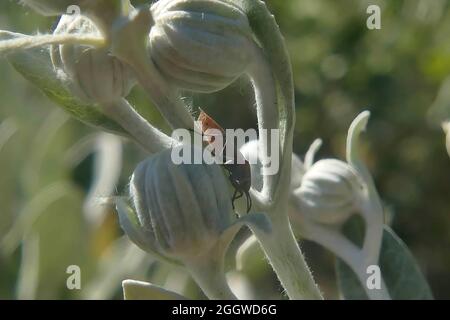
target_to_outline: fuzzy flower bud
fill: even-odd
[[[294,191],[294,197],[297,202],[300,212],[310,219],[317,222],[327,224],[339,224],[343,222],[357,210],[357,192],[362,186],[358,176],[352,167],[345,162],[333,159],[325,159],[317,162],[307,171],[302,180],[301,186]]]
[[[227,248],[243,224],[251,225],[265,232],[271,232],[270,223],[264,214],[250,214],[238,220],[233,213],[228,186],[223,173],[218,165],[196,164],[185,164],[175,165],[172,160],[172,152],[180,153],[182,145],[162,152],[139,164],[132,177],[130,184],[130,195],[136,212],[122,201],[117,202],[120,222],[122,227],[132,241],[144,250],[169,262],[184,265],[208,297],[214,299],[234,299],[233,295],[226,284],[224,269],[224,259]],[[202,152],[201,148],[195,148],[191,151]]]
[[[219,166],[213,166],[202,164],[189,164],[175,165],[171,160],[171,151],[168,150],[141,163],[134,172],[130,185],[130,191],[140,224],[154,236],[154,246],[160,255],[182,260],[186,258],[197,256],[210,250],[218,240],[221,234],[232,222],[233,217],[230,199],[227,189],[227,185]]]
[[[132,240],[143,249],[173,262],[188,264],[199,257],[204,257],[214,251],[219,256],[225,251],[235,234],[243,224],[258,223],[256,219],[265,224],[267,220],[261,220],[261,215],[249,215],[241,219],[237,219],[232,211],[231,197],[226,179],[219,165],[195,164],[174,164],[172,160],[172,152],[180,153],[180,146],[172,150],[167,150],[155,155],[140,163],[133,174],[130,184],[130,194],[135,211],[135,223],[130,215],[119,208],[119,214],[122,226]],[[192,149],[202,152],[200,148]]]
[[[109,102],[124,97],[129,94],[134,82],[131,72],[126,65],[114,57],[110,55],[106,48],[96,48],[80,45],[65,44],[52,46],[51,56],[52,62],[60,77],[77,97],[86,102],[96,103]],[[100,35],[99,30],[91,20],[84,16],[80,15],[75,16],[63,15],[53,34],[77,33],[84,34]]]
[[[200,92],[213,92],[223,89],[239,77],[244,72],[251,59],[252,32],[246,15],[242,10],[228,2],[217,0],[196,0],[192,1],[180,0],[160,0],[152,6],[151,10],[155,24],[150,33],[150,50],[151,56],[156,65],[167,78],[180,88]]]

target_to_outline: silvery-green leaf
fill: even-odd
[[[408,300],[413,300],[434,299],[431,290],[424,276],[418,266],[413,256],[407,247],[399,237],[388,227],[388,226],[384,226],[382,245],[380,256],[380,269],[390,295],[392,299],[397,300],[401,299]],[[337,258],[336,265],[336,269],[339,289],[343,298],[356,300],[363,299],[367,299],[367,295],[358,279],[351,269],[342,261]],[[358,220],[353,220],[346,230],[347,236],[356,242],[359,243],[363,235],[363,225],[356,223]]]
[[[122,282],[124,297],[125,300],[185,300],[187,298],[174,292],[172,292],[150,283],[132,280],[126,280]]]
[[[48,49],[36,48],[11,54],[7,56],[8,60],[19,73],[36,86],[49,98],[63,108],[73,116],[83,122],[93,126],[124,135],[126,134],[122,127],[102,114],[97,106],[84,103],[75,98],[58,78],[50,59],[50,55]],[[0,34],[0,40],[12,39],[20,35],[8,32]]]

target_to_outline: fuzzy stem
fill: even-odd
[[[144,149],[150,153],[156,153],[172,147],[175,141],[151,125],[140,115],[136,112],[126,99],[120,99],[118,100],[102,104],[102,109],[105,114],[120,124]]]
[[[272,232],[267,233],[257,228],[251,228],[260,243],[270,263],[277,275],[282,285],[285,289],[290,299],[297,300],[319,300],[323,299],[319,289],[314,281],[310,270],[301,252],[290,225],[289,220],[286,215],[281,214],[277,215],[272,214]],[[278,209],[283,210],[287,206],[284,202]]]
[[[360,157],[358,152],[360,135],[366,128],[370,115],[370,111],[364,111],[357,116],[352,122],[348,131],[346,157],[348,162],[358,173],[364,182],[365,187],[360,193],[360,210],[361,214],[364,219],[366,227],[366,232],[362,250],[365,253],[364,258],[364,266],[374,265],[378,264],[382,242],[384,226],[384,218],[383,207],[374,182],[372,177],[369,171]],[[383,297],[389,298],[387,291]],[[384,289],[385,287],[383,282]]]
[[[368,288],[366,284],[367,278],[367,267],[377,263],[369,263],[364,252],[339,232],[331,228],[313,223],[302,219],[302,221],[298,221],[299,231],[305,238],[315,242],[329,250],[341,259],[354,271],[370,300],[389,300],[390,298],[387,288],[383,279],[382,278],[381,289],[377,290],[372,290]]]
[[[295,107],[294,90],[292,69],[286,45],[283,37],[274,17],[270,12],[264,2],[259,0],[226,0],[239,6],[247,15],[251,27],[258,41],[270,67],[277,85],[276,89],[278,95],[279,111],[281,158],[280,171],[275,188],[275,194],[270,204],[276,203],[286,192],[289,192],[289,183],[291,175],[292,146],[295,121]]]
[[[266,205],[272,202],[276,186],[277,175],[273,174],[269,175],[265,172],[265,165],[268,165],[268,153],[271,148],[271,143],[279,143],[279,141],[271,141],[270,136],[272,130],[278,130],[279,126],[279,112],[277,104],[277,99],[276,84],[270,67],[260,48],[255,43],[251,48],[253,59],[247,70],[247,73],[251,80],[254,87],[257,110],[259,136],[258,147],[258,151],[263,166],[263,188],[260,195],[256,199]],[[281,155],[281,148],[276,152]]]
[[[307,265],[290,226],[287,211],[287,205],[290,192],[290,188],[293,136],[295,120],[294,97],[292,70],[284,41],[274,19],[262,1],[251,1],[231,0],[236,3],[246,12],[253,30],[261,45],[261,48],[254,49],[254,62],[247,71],[253,82],[258,108],[259,129],[279,129],[280,133],[279,141],[280,166],[276,175],[264,177],[262,194],[252,190],[252,194],[259,206],[267,211],[272,223],[272,232],[266,233],[253,227],[253,230],[279,279],[291,299],[323,299]],[[258,151],[264,151],[271,148],[266,141],[261,141],[264,149]]]
[[[223,268],[223,259],[216,260],[209,256],[208,257],[200,258],[190,262],[185,263],[186,268],[207,297],[211,300],[237,300],[236,296],[232,292],[229,286],[228,286]]]
[[[7,55],[19,50],[23,50],[55,44],[76,44],[97,47],[103,47],[106,43],[104,38],[90,35],[72,34],[50,35],[38,35],[32,36],[9,32],[7,31],[0,31],[0,38],[7,37],[14,38],[0,41],[0,56]]]

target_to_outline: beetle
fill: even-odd
[[[252,200],[249,193],[251,186],[251,170],[249,162],[245,159],[241,152],[237,150],[237,146],[235,146],[234,155],[232,159],[226,159],[226,141],[224,141],[222,152],[223,156],[223,167],[229,174],[228,178],[235,190],[231,202],[232,200],[233,211],[235,208],[234,202],[246,195],[247,213],[250,211],[252,204]],[[219,130],[224,137],[225,131],[218,123],[202,110],[200,108],[200,113],[196,121],[201,124],[201,131],[206,137],[206,142],[211,145],[215,140],[214,136],[208,135],[207,132],[210,129],[214,129]],[[239,159],[245,160],[241,164],[238,160]]]

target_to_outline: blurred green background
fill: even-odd
[[[450,75],[450,0],[393,0],[389,1],[339,0],[267,0],[268,5],[275,16],[287,41],[294,69],[297,104],[297,125],[294,145],[296,153],[303,156],[312,141],[320,136],[325,142],[317,157],[344,158],[346,132],[353,118],[365,108],[372,112],[363,150],[364,156],[390,214],[388,221],[413,252],[438,299],[450,299],[450,160],[446,151],[440,121],[450,118],[450,97],[443,85]],[[114,211],[109,207],[100,205],[102,196],[125,193],[128,177],[145,155],[132,144],[100,132],[72,119],[23,78],[4,59],[0,62],[0,299],[9,299],[99,299],[122,298],[120,281],[130,278],[153,282],[195,298],[202,295],[184,272],[158,264],[123,238]],[[220,93],[208,96],[186,95],[186,102],[204,108],[225,127],[253,128],[256,124],[250,86],[243,80]],[[51,32],[55,20],[38,15],[14,1],[0,1],[0,28],[28,34]],[[313,243],[304,242],[302,246],[316,278],[327,298],[337,298],[332,255]],[[252,276],[233,275],[238,283],[257,282],[257,298],[279,297],[280,289],[272,274],[257,262]],[[164,127],[161,117],[136,87],[129,98],[133,104],[138,104],[155,124]],[[368,30],[366,9],[371,4],[380,5],[382,12],[382,30]],[[68,265],[80,265],[82,274],[82,290],[67,290]],[[146,1],[132,1],[140,5]]]

